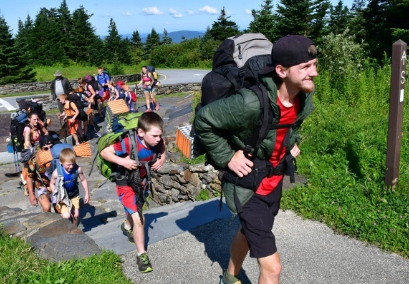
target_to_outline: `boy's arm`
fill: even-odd
[[[166,159],[166,149],[165,144],[162,139],[162,142],[160,146],[159,152],[160,154],[160,158],[152,165],[152,169],[156,171],[160,170],[160,169],[164,163]]]
[[[57,169],[55,169],[52,174],[50,181],[50,188],[51,192],[54,192],[56,180],[58,176]]]
[[[131,159],[130,158],[128,154],[126,157],[120,157],[116,155],[115,150],[113,145],[111,145],[106,148],[102,150],[100,154],[104,159],[108,161],[116,164],[125,168],[129,170],[133,170],[137,168],[136,161]]]
[[[75,121],[75,120],[79,114],[78,108],[76,107],[75,103],[71,102],[70,101],[70,106],[75,112],[74,116],[71,118],[71,122],[74,123]]]
[[[89,201],[89,190],[87,181],[81,167],[78,167],[78,172],[80,180],[85,192],[84,203],[85,204],[87,204]]]

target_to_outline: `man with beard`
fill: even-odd
[[[289,163],[284,166],[284,161],[293,160],[300,154],[298,129],[301,123],[313,111],[312,96],[315,88],[313,78],[318,76],[316,65],[317,50],[312,41],[304,36],[289,35],[279,39],[273,46],[271,56],[272,64],[259,71],[259,79],[268,92],[269,113],[270,124],[288,125],[282,128],[270,128],[258,147],[250,147],[247,140],[259,123],[262,105],[258,97],[252,90],[243,88],[231,96],[216,101],[202,108],[197,114],[195,121],[196,132],[205,148],[208,158],[215,166],[226,170],[222,180],[222,186],[228,207],[234,213],[238,213],[241,225],[231,244],[229,265],[220,281],[221,284],[236,284],[243,283],[237,278],[244,260],[249,250],[251,258],[257,258],[260,270],[259,283],[279,283],[281,264],[272,230],[275,217],[279,211],[283,177],[290,167]],[[242,184],[250,179],[251,189]],[[262,177],[254,184],[257,175]]]

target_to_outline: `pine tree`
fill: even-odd
[[[313,15],[313,6],[310,0],[300,0],[296,1],[290,0],[280,0],[280,2],[277,6],[277,32],[280,37],[290,34],[295,34],[307,36],[310,36],[310,32],[311,30],[310,26]]]
[[[18,22],[18,29],[17,33],[15,37],[15,43],[16,47],[20,50],[24,61],[28,64],[32,64],[33,60],[32,59],[32,55],[30,50],[31,40],[31,35],[33,26],[33,22],[28,14],[26,20],[24,23],[20,20]]]
[[[265,35],[269,40],[274,42],[278,37],[276,34],[276,18],[273,12],[273,5],[272,0],[265,0],[261,6],[261,10],[252,10],[253,19],[250,23],[248,28],[245,32],[261,33]]]
[[[108,36],[105,37],[104,41],[106,48],[107,51],[106,58],[109,63],[113,62],[113,58],[116,56],[119,60],[120,58],[121,40],[121,36],[120,36],[116,26],[116,24],[112,18],[111,17],[108,29]]]
[[[41,65],[48,66],[60,63],[65,63],[67,60],[62,41],[62,35],[59,29],[59,26],[57,22],[57,13],[55,9],[51,9],[41,8],[35,19],[32,31],[32,41],[30,47],[35,65]]]
[[[82,63],[88,63],[94,66],[99,66],[103,61],[105,54],[106,56],[105,48],[102,41],[99,37],[95,35],[95,28],[91,26],[90,19],[93,14],[88,14],[84,7],[81,6],[73,12],[72,17],[73,26],[72,27],[72,57],[75,62]]]
[[[224,6],[221,11],[220,15],[217,20],[213,24],[209,32],[210,32],[211,36],[217,41],[221,41],[229,37],[234,36],[240,33],[238,26],[234,21],[229,20],[231,16],[226,16],[226,12]]]
[[[160,37],[159,35],[153,27],[152,30],[150,34],[148,34],[145,45],[143,58],[146,59],[148,59],[149,58],[152,51],[153,50],[158,46],[160,45]]]
[[[357,43],[361,43],[365,39],[367,32],[366,34],[365,25],[365,19],[363,14],[365,10],[366,6],[366,0],[354,0],[350,11],[351,13],[351,19],[349,23],[348,24],[349,33],[355,36]]]
[[[212,36],[210,32],[210,28],[208,26],[207,29],[200,41],[199,49],[201,58],[204,60],[212,60],[214,54],[221,42],[222,41],[216,41]]]
[[[142,48],[143,46],[139,32],[136,29],[132,34],[131,41],[131,45],[136,47],[138,48]]]
[[[334,33],[335,35],[343,33],[344,31],[347,27],[351,16],[348,7],[343,5],[343,1],[339,0],[338,4],[335,6],[331,6],[330,11],[329,25],[328,25],[330,32]]]
[[[319,46],[323,41],[323,37],[329,34],[328,27],[327,29],[328,23],[328,18],[329,10],[332,4],[327,0],[315,0],[313,3],[313,11],[311,21],[311,26],[309,34],[309,37],[314,41],[315,45]]]
[[[171,39],[168,35],[168,33],[166,29],[164,29],[163,34],[163,38],[161,44],[164,45],[172,44],[172,37]]]
[[[72,32],[73,24],[72,17],[67,4],[65,0],[63,0],[60,6],[57,10],[57,23],[59,27],[59,29],[61,33],[61,43],[65,51],[65,54],[71,59],[75,60],[75,56],[74,58],[72,52],[73,47],[72,42]]]
[[[25,82],[33,82],[36,74],[33,71],[24,60],[24,57],[21,52],[19,48],[15,45],[15,41],[12,37],[11,32],[3,16],[0,16],[0,85],[12,83]]]
[[[130,42],[130,50],[131,64],[136,65],[142,60],[143,50],[143,44],[139,33],[137,30],[133,32],[132,35]]]

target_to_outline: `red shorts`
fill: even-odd
[[[131,215],[137,212],[138,207],[137,206],[137,198],[134,191],[133,190],[130,186],[116,186],[116,189],[119,200],[123,206],[125,210],[126,215],[128,216],[129,214]]]
[[[78,127],[78,122],[76,118],[74,122],[75,123],[71,123],[70,118],[67,118],[67,124],[69,132],[69,134],[76,134]]]

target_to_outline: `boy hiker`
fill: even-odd
[[[89,193],[88,184],[81,167],[76,162],[75,152],[71,149],[67,148],[61,150],[59,157],[59,163],[57,163],[57,167],[52,174],[50,184],[51,191],[56,198],[56,208],[63,218],[68,219],[72,218],[73,225],[78,225],[79,211],[79,202],[80,198],[79,194],[78,179],[79,178],[83,187],[85,192],[84,203],[86,205],[89,201]]]
[[[259,147],[247,147],[245,141],[260,120],[260,101],[254,92],[248,89],[241,89],[233,95],[216,101],[202,108],[197,114],[195,121],[196,131],[207,152],[208,156],[217,166],[226,170],[223,179],[223,191],[230,210],[238,212],[241,225],[231,244],[229,265],[220,281],[221,284],[243,283],[237,278],[249,249],[251,258],[257,258],[260,270],[258,284],[279,283],[281,268],[280,260],[272,230],[275,217],[279,211],[282,188],[282,180],[285,170],[290,168],[290,163],[281,164],[288,159],[293,159],[300,154],[298,129],[300,124],[313,111],[312,98],[315,89],[313,80],[318,74],[316,68],[316,58],[317,50],[312,41],[304,36],[289,35],[279,39],[273,46],[271,56],[272,64],[259,71],[259,78],[268,92],[268,106],[272,108],[273,123],[292,125],[290,128],[269,128],[267,135]],[[262,171],[262,178],[253,186],[254,190],[242,185],[245,180],[256,181],[256,176]]]
[[[146,251],[145,250],[144,220],[142,213],[142,208],[145,201],[145,197],[148,193],[149,188],[149,183],[145,182],[137,184],[131,182],[128,177],[135,173],[139,168],[139,173],[141,180],[147,178],[149,167],[145,167],[137,164],[135,160],[131,158],[131,142],[128,136],[125,139],[110,146],[101,151],[101,156],[106,160],[118,165],[120,175],[116,180],[116,189],[119,200],[124,207],[127,218],[121,227],[122,231],[128,236],[128,240],[135,243],[138,252],[137,261],[138,268],[142,272],[149,272],[153,270]],[[148,162],[153,170],[158,171],[162,166],[165,160],[165,146],[162,138],[163,128],[163,120],[159,115],[153,112],[149,112],[141,115],[138,121],[136,137],[138,161],[144,163]],[[155,156],[158,156],[158,160],[154,160]],[[145,194],[140,194],[141,189]],[[135,192],[134,187],[138,192]]]
[[[69,102],[67,94],[63,94],[61,95],[60,95],[59,99],[63,107],[63,109],[64,113],[57,116],[60,117],[58,118],[63,117],[63,120],[67,120],[67,126],[70,134],[72,135],[76,145],[79,145],[79,141],[77,133],[78,127],[78,122],[77,118],[79,114],[79,111],[74,102]]]
[[[51,202],[50,189],[50,180],[46,173],[47,173],[47,164],[41,165],[37,165],[36,155],[27,162],[28,175],[27,184],[29,195],[30,202],[33,206],[37,206],[37,202],[39,202],[44,212],[51,212],[51,204],[56,202]],[[39,145],[41,150],[45,151],[49,151],[53,144],[53,139],[50,135],[45,135],[40,137]]]

